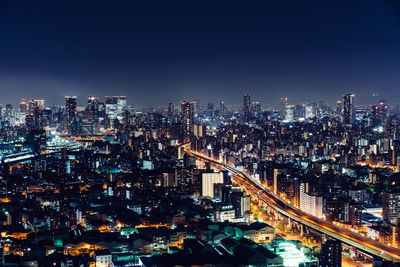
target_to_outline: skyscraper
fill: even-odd
[[[174,117],[175,111],[174,103],[173,102],[169,102],[168,105],[168,110],[167,115],[170,120]]]
[[[181,104],[181,123],[183,138],[186,139],[192,135],[193,134],[194,120],[194,102],[186,101],[182,101]]]
[[[251,107],[250,95],[248,94],[244,94],[243,99],[243,114],[245,119],[246,119],[250,118],[251,114],[251,109],[250,105]]]
[[[14,112],[12,104],[6,104],[5,108],[4,121],[5,121],[7,125],[11,126],[14,125],[15,121]]]
[[[294,114],[295,114],[295,110],[293,105],[286,105],[285,112],[285,117],[284,117],[286,122],[293,122],[295,117]]]
[[[126,96],[105,96],[105,101],[106,115],[107,115],[110,122],[111,126],[113,126],[114,120],[117,119],[120,121],[124,120],[123,119],[123,112],[126,107]]]
[[[87,119],[89,125],[91,123],[88,129],[88,131],[90,127],[90,132],[93,134],[97,132],[99,129],[99,105],[100,105],[98,96],[89,96],[88,98],[88,102],[87,107],[86,109],[88,118]]]
[[[345,125],[346,124],[350,125],[354,123],[354,94],[347,94],[343,96],[343,102],[342,121]]]
[[[372,106],[371,107],[372,125],[373,127],[382,126],[386,126],[387,119],[388,109],[386,105],[374,105]]]
[[[25,99],[21,99],[20,104],[20,113],[22,114],[26,114],[28,106],[27,105],[27,101],[26,103]]]
[[[281,116],[285,117],[283,116],[285,116],[286,108],[287,104],[288,106],[288,98],[286,97],[282,97],[281,100]]]
[[[65,130],[69,131],[68,132],[68,134],[74,134],[76,129],[75,129],[74,125],[76,121],[77,98],[76,96],[75,96],[67,96],[65,97],[66,101],[66,107]]]
[[[43,109],[42,109],[38,106],[37,105],[34,109],[33,114],[33,128],[36,129],[42,129],[44,125]]]
[[[342,101],[338,100],[336,103],[336,107],[335,112],[337,117],[340,118],[342,111],[343,107],[342,106]]]

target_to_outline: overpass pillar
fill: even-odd
[[[327,240],[327,235],[326,234],[322,234],[322,241],[324,244]]]
[[[304,234],[304,228],[303,224],[300,224],[300,235],[303,236]]]
[[[351,256],[352,258],[356,258],[357,254],[357,250],[355,246],[351,246],[350,251]]]
[[[288,226],[291,230],[292,226],[292,221],[290,217],[288,217]]]

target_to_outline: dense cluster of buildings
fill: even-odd
[[[1,172],[0,180],[1,264],[7,266],[183,266],[284,266],[289,260],[289,248],[300,255],[302,266],[341,266],[342,246],[341,241],[327,240],[320,248],[306,249],[300,242],[286,241],[277,233],[276,218],[269,222],[257,217],[252,208],[258,204],[251,194],[234,182],[229,172],[218,170],[209,163],[202,163],[186,153],[182,144],[188,145],[192,150],[245,171],[281,199],[313,216],[326,220],[392,247],[400,248],[400,145],[399,106],[390,106],[383,100],[371,106],[356,106],[354,94],[347,94],[333,106],[321,101],[314,103],[304,100],[295,105],[289,103],[289,98],[282,98],[279,108],[263,108],[259,102],[252,102],[249,94],[245,94],[242,107],[229,106],[224,103],[201,105],[199,100],[181,101],[179,109],[171,102],[165,109],[157,108],[143,112],[135,111],[124,96],[89,97],[84,105],[80,105],[76,96],[65,96],[65,106],[46,107],[43,100],[21,100],[18,110],[9,104],[1,109],[0,150]]]

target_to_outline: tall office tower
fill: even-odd
[[[131,114],[129,109],[127,109],[123,111],[123,121],[122,123],[124,127],[129,127],[131,124]]]
[[[261,115],[261,104],[258,102],[252,102],[251,107],[251,114],[256,117],[260,117]]]
[[[374,105],[372,106],[371,107],[372,125],[373,127],[382,126],[386,126],[387,121],[388,109],[386,105]]]
[[[96,124],[95,124],[93,119],[94,119],[92,112],[89,110],[87,109],[79,113],[80,121],[80,134],[90,135],[95,134],[96,134]]]
[[[226,106],[224,102],[225,101],[221,101],[219,104],[219,115],[223,115],[221,116],[225,115],[226,111]]]
[[[168,108],[167,115],[170,119],[173,118],[173,117],[175,113],[175,109],[174,104],[173,102],[169,102],[168,104]]]
[[[88,102],[86,110],[88,111],[87,116],[91,117],[90,118],[89,120],[91,121],[92,125],[90,128],[92,130],[90,131],[93,135],[94,134],[98,131],[99,131],[99,105],[100,105],[98,96],[89,96],[88,98]]]
[[[99,97],[97,96],[88,96],[87,110],[92,111],[95,113],[98,113],[99,107]],[[97,116],[98,116],[98,114],[94,114]]]
[[[320,266],[329,267],[341,267],[342,265],[342,245],[341,241],[337,240],[328,240],[321,246],[320,259]]]
[[[202,173],[201,180],[202,178],[202,195],[203,197],[207,197],[214,198],[214,184],[219,184],[224,183],[224,179],[222,171],[217,173]]]
[[[397,225],[400,221],[400,192],[384,192],[382,196],[382,203],[383,219],[394,225]]]
[[[285,112],[284,120],[287,122],[293,122],[295,117],[294,118],[295,110],[293,105],[286,105]]]
[[[33,129],[43,129],[44,125],[44,122],[43,109],[42,109],[38,106],[37,105],[34,109],[33,114]]]
[[[336,100],[335,114],[339,119],[342,113],[343,107],[342,105],[342,101],[338,100],[337,102]]]
[[[183,136],[184,140],[188,137],[192,136],[193,132],[194,122],[194,108],[195,102],[186,101],[182,101],[181,104],[181,124]]]
[[[37,106],[41,109],[44,110],[44,106],[45,100],[41,99],[33,99],[35,100],[31,100],[35,103],[35,106]]]
[[[251,105],[250,96],[249,94],[244,94],[243,99],[243,115],[245,119],[249,119],[251,117],[251,113],[250,106]]]
[[[305,119],[311,119],[315,117],[315,110],[313,106],[309,104],[305,106]]]
[[[113,127],[115,119],[122,121],[123,119],[123,111],[125,110],[126,106],[126,96],[105,96],[105,111],[108,118],[110,122],[111,127]]]
[[[103,129],[107,128],[108,119],[107,118],[105,111],[105,103],[103,102],[99,102],[99,124],[100,128],[104,128]]]
[[[21,122],[25,122],[26,114],[28,110],[28,106],[26,101],[25,99],[21,99],[20,104],[20,108],[19,121]]]
[[[25,99],[21,99],[20,104],[20,113],[22,114],[26,114],[27,110],[28,110],[28,106],[26,101]]]
[[[43,122],[43,126],[46,127],[55,127],[56,123],[56,122],[53,118],[53,113],[51,108],[44,108],[46,109],[42,110]]]
[[[76,134],[76,121],[77,101],[77,97],[75,96],[67,96],[65,97],[66,103],[66,111],[65,126],[65,130],[67,130],[68,134]]]
[[[9,126],[14,125],[15,121],[14,112],[12,104],[6,104],[5,109],[4,120]]]
[[[33,114],[33,111],[36,106],[37,106],[37,103],[33,100],[29,100],[27,104],[27,114]]]
[[[350,125],[354,123],[354,94],[347,94],[343,96],[343,102],[342,119],[342,123]]]
[[[305,119],[305,109],[306,105],[302,103],[298,103],[295,107],[295,116],[296,118],[302,120],[300,119]]]
[[[288,104],[288,98],[286,97],[282,97],[281,100],[281,116],[284,117],[285,115],[286,107]]]

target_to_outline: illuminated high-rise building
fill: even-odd
[[[281,114],[284,118],[286,110],[286,106],[288,105],[288,98],[286,97],[282,97],[281,100]]]
[[[317,217],[320,218],[323,216],[323,197],[318,195],[314,192],[311,192],[309,183],[305,183],[304,182],[300,183],[299,205],[301,210],[307,213]]]
[[[224,179],[222,171],[217,173],[202,173],[201,179],[202,181],[202,195],[203,197],[207,197],[214,198],[214,184],[217,184],[224,183]]]
[[[248,94],[244,94],[243,99],[243,114],[245,119],[247,119],[251,117],[251,106],[250,95]]]
[[[119,120],[121,123],[123,119],[123,111],[125,110],[126,106],[126,96],[105,96],[105,111],[108,118],[111,126],[113,126],[115,119]]]
[[[39,107],[39,108],[43,110],[45,107],[45,100],[41,99],[35,99],[33,100],[35,104],[35,105]]]
[[[382,196],[382,203],[383,219],[390,223],[394,225],[400,223],[400,192],[384,192]]]
[[[309,104],[310,105],[305,106],[305,119],[311,119],[315,117],[315,110],[314,106]]]
[[[36,107],[37,107],[43,110],[44,108],[44,100],[42,99],[31,99],[33,100],[29,100],[27,104],[27,113],[32,114],[33,114],[34,111]],[[21,104],[20,107],[21,109]]]
[[[342,106],[342,101],[338,100],[336,103],[336,108],[335,112],[337,117],[340,118],[340,115],[341,117],[343,107]]]
[[[372,126],[374,127],[381,126],[386,126],[387,121],[388,109],[386,105],[374,105],[371,107]]]
[[[256,117],[260,117],[262,112],[261,105],[259,102],[252,102],[251,105],[251,112],[252,116]]]
[[[295,109],[293,105],[286,105],[285,110],[285,117],[284,117],[286,122],[293,122],[295,117],[294,114],[295,116]]]
[[[74,134],[77,129],[76,128],[78,127],[75,127],[76,121],[77,101],[77,97],[75,96],[67,96],[65,97],[66,101],[66,119],[65,128],[68,132],[68,134]]]
[[[167,114],[169,118],[172,118],[174,116],[175,110],[174,104],[173,102],[169,102],[168,105],[168,110]]]
[[[6,124],[7,125],[12,126],[10,125],[14,125],[15,121],[14,112],[12,104],[6,104],[5,109],[5,111],[3,120]]]
[[[99,97],[97,96],[88,96],[88,98],[87,109],[92,111],[97,112],[99,107]]]
[[[305,118],[305,109],[306,105],[302,103],[298,103],[295,107],[295,117],[300,120]]]
[[[87,105],[86,110],[86,121],[90,130],[89,132],[94,135],[99,129],[99,108],[100,104],[98,96],[89,96]]]
[[[184,139],[193,135],[194,119],[194,108],[195,102],[186,101],[182,101],[181,104],[181,124],[183,136]]]
[[[223,102],[225,101],[221,101],[219,104],[219,111],[220,115],[225,115],[227,108],[225,103]]]
[[[342,117],[342,121],[345,125],[346,124],[350,125],[354,123],[354,117],[355,119],[354,112],[354,94],[347,94],[343,96],[343,104]]]
[[[23,122],[24,123],[25,121],[28,108],[28,107],[27,103],[25,99],[21,99],[19,109],[19,119],[18,117],[19,122]]]
[[[33,129],[42,129],[44,125],[43,109],[42,109],[38,106],[37,105],[34,109],[33,114]]]
[[[20,113],[22,114],[26,114],[27,110],[28,110],[28,106],[26,101],[25,99],[21,99],[20,104]]]

